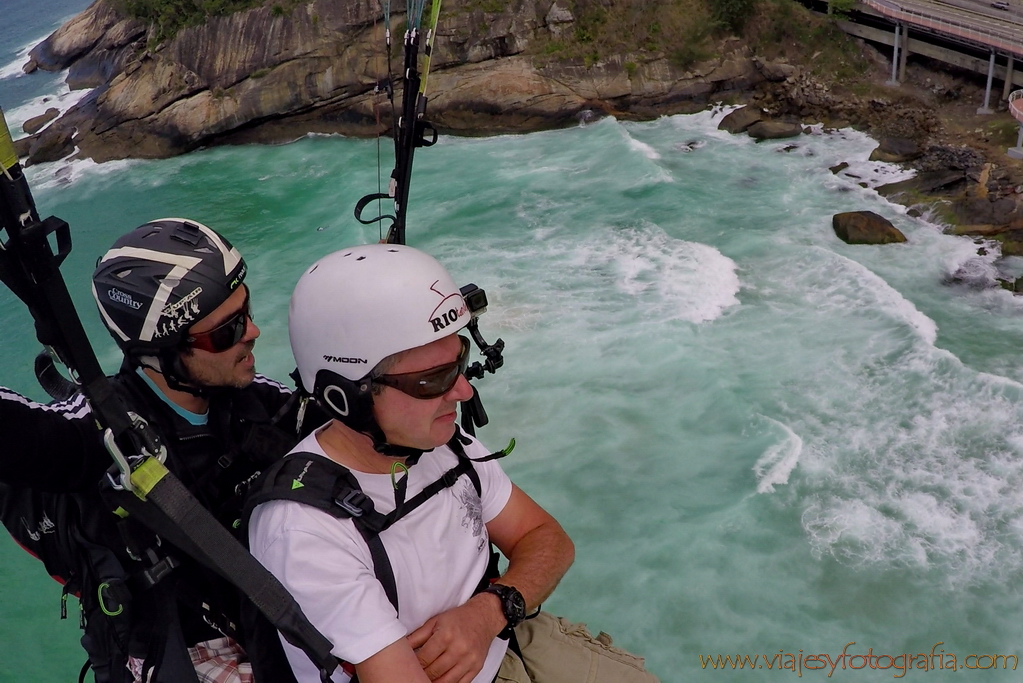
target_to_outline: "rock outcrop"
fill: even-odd
[[[919,158],[923,153],[919,146],[914,140],[895,137],[883,137],[880,142],[879,146],[873,150],[869,158],[872,161],[881,161],[891,163],[904,163]]]
[[[859,211],[834,214],[833,219],[833,228],[837,236],[848,244],[882,244],[907,242],[906,237],[885,218],[871,211]]]
[[[800,124],[791,122],[768,120],[763,120],[751,125],[747,130],[748,135],[758,140],[782,139],[794,137],[801,135],[803,130]]]
[[[25,133],[29,135],[33,135],[37,133],[50,122],[54,120],[60,113],[59,109],[52,107],[42,114],[27,120],[22,127]]]
[[[876,187],[877,192],[883,196],[895,198],[904,195],[910,195],[910,199],[922,195],[936,195],[940,193],[958,190],[966,182],[966,172],[953,170],[941,170],[939,171],[923,171],[918,173],[913,178]]]
[[[1019,220],[1007,225],[988,225],[984,224],[976,225],[961,225],[953,228],[953,234],[994,240],[1000,243],[1002,256],[1023,256],[1023,220]]]
[[[129,157],[167,157],[217,143],[289,140],[313,131],[371,136],[390,126],[390,106],[378,85],[387,77],[387,63],[378,3],[373,0],[311,0],[286,9],[269,4],[186,28],[165,44],[151,46],[148,28],[120,14],[113,0],[99,0],[31,51],[31,63],[49,71],[70,67],[69,84],[96,90],[42,132],[29,151],[29,164],[43,161],[33,150],[47,150],[47,160],[58,150],[80,149],[80,154],[101,161]],[[571,29],[575,20],[570,4],[561,0],[512,0],[500,12],[489,12],[472,0],[448,2],[435,46],[429,86],[429,120],[442,132],[474,134],[529,131],[571,124],[588,112],[629,117],[646,117],[701,109],[711,100],[790,76],[795,67],[759,61],[738,40],[721,45],[721,57],[681,69],[662,54],[623,55],[595,62],[546,59],[531,47]]]
[[[727,114],[718,125],[718,129],[734,134],[746,131],[750,126],[761,121],[764,117],[764,113],[760,108],[752,106],[743,106]]]

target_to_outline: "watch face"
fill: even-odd
[[[498,584],[494,584],[491,589],[501,598],[503,613],[510,626],[514,627],[523,621],[526,614],[524,598],[518,590],[513,587]]]
[[[517,621],[521,621],[525,615],[525,606],[524,599],[520,592],[513,589],[513,591],[509,597],[509,601],[511,608],[514,612]]]

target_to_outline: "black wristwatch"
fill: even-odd
[[[493,583],[483,591],[495,594],[501,601],[502,612],[507,622],[507,628],[499,635],[503,637],[526,618],[526,606],[523,596],[516,588],[500,584]]]

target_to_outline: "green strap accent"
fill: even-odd
[[[509,444],[500,452],[503,452],[505,456],[509,455],[514,449],[516,444],[515,438],[511,438]]]
[[[432,52],[439,16],[441,4],[441,0],[433,0],[427,30],[426,40],[424,48],[420,56],[420,64],[419,69],[422,76],[418,93],[419,97],[423,97],[426,93],[431,64]]]
[[[18,158],[15,151],[11,134],[3,114],[2,109],[0,109],[0,169],[6,171],[18,163]]]
[[[135,493],[143,500],[153,489],[169,472],[165,466],[156,457],[149,457],[144,460],[144,462],[131,472],[130,479],[135,488]]]
[[[110,617],[120,615],[123,611],[123,605],[119,605],[116,612],[112,612],[106,607],[105,600],[103,593],[104,589],[109,587],[108,583],[104,582],[99,585],[97,592],[100,607],[104,614]]]
[[[299,480],[298,479],[294,479],[291,486],[291,490],[295,490],[299,488],[303,488],[304,484]]]
[[[402,469],[407,477],[408,475],[408,470],[407,466],[403,463],[399,462],[395,462],[391,464],[390,472],[391,482],[394,489],[398,489],[398,482],[396,478],[396,472],[398,468]]]

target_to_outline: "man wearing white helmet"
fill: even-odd
[[[300,443],[264,480],[263,489],[253,495],[249,534],[251,552],[286,585],[315,626],[334,643],[334,653],[362,683],[533,681],[657,681],[643,670],[642,661],[589,637],[564,637],[568,622],[545,615],[525,621],[553,590],[574,559],[574,545],[557,521],[509,480],[488,449],[456,428],[457,404],[474,396],[465,376],[470,343],[458,334],[473,316],[448,273],[435,259],[410,247],[377,244],[345,249],[321,259],[303,274],[292,297],[289,320],[291,341],[302,382],[333,419]],[[300,651],[284,644],[298,681],[319,681],[316,671]],[[498,578],[490,557],[491,542],[510,560],[506,572]]]

